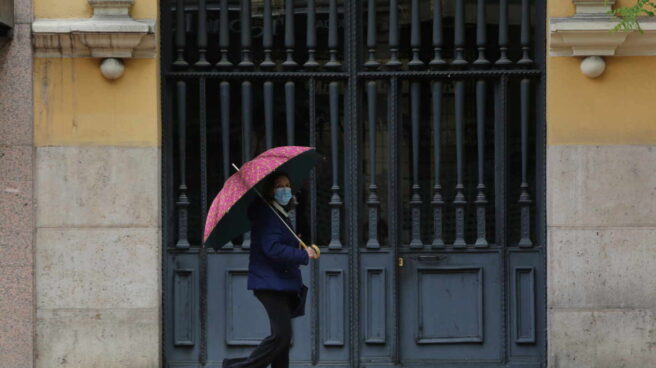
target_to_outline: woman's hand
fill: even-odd
[[[307,247],[306,249],[305,247],[306,252],[307,252],[310,259],[318,259],[319,257],[317,253],[311,247]]]

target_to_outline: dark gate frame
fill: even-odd
[[[359,175],[347,175],[362,171],[358,155],[354,155],[363,136],[361,125],[355,124],[363,113],[361,109],[364,90],[361,86],[362,81],[389,78],[392,90],[398,89],[401,80],[423,80],[438,77],[448,80],[484,80],[492,82],[496,93],[502,99],[509,80],[516,78],[528,78],[536,83],[536,142],[535,149],[536,186],[534,190],[536,231],[533,236],[542,245],[540,250],[546,279],[546,119],[545,107],[546,95],[545,63],[546,59],[546,36],[544,27],[546,16],[546,3],[541,0],[537,1],[532,49],[536,63],[527,68],[515,66],[475,70],[431,70],[421,71],[403,70],[372,71],[363,67],[365,42],[362,32],[362,10],[360,1],[344,0],[345,28],[349,41],[344,44],[344,71],[299,72],[273,71],[232,71],[200,70],[180,71],[171,68],[175,58],[174,51],[167,42],[172,28],[171,10],[167,9],[168,1],[160,1],[161,15],[161,36],[162,166],[162,240],[163,250],[161,262],[163,281],[166,276],[169,265],[166,258],[169,253],[197,253],[200,258],[200,322],[200,363],[206,359],[207,341],[205,330],[207,285],[207,248],[176,248],[176,236],[173,232],[176,210],[175,194],[177,189],[173,168],[177,160],[174,156],[173,130],[176,126],[172,108],[174,103],[173,86],[179,80],[199,80],[202,86],[207,79],[238,80],[308,80],[311,95],[318,79],[345,81],[345,125],[351,129],[344,137],[344,201],[351,204],[362,198],[361,181]],[[356,281],[349,290],[350,310],[349,333],[355,342],[360,340],[359,301],[359,285]],[[344,238],[351,244],[359,244],[358,230],[359,206],[344,207]],[[390,239],[398,245],[400,234],[394,227],[399,225],[399,192],[390,187]],[[352,246],[345,249],[349,254],[349,267],[352,277],[359,277],[359,247]],[[167,287],[162,288],[162,340],[165,345],[170,330],[166,323],[167,307]],[[393,149],[398,146],[398,140],[396,116],[392,113],[389,133]],[[351,367],[359,367],[359,343],[352,343],[350,350]],[[503,244],[507,224],[502,221],[496,221],[497,243]],[[495,118],[503,120],[506,113],[506,101],[500,101],[502,107]],[[546,327],[544,341],[543,362],[546,367],[547,353]],[[395,166],[392,170],[393,182],[398,183],[399,168]],[[506,171],[505,163],[501,161],[496,166],[497,170]],[[166,366],[166,350],[162,349],[162,365]],[[544,311],[546,312],[546,287],[543,287]],[[399,256],[399,247],[394,245],[395,259]],[[394,283],[398,284],[398,269],[393,276]],[[399,362],[398,341],[394,355]],[[201,141],[201,153],[205,150],[205,143]],[[544,313],[543,327],[546,326],[546,313]],[[505,220],[503,210],[498,214]],[[505,146],[501,145],[496,149],[505,150]],[[500,198],[504,198],[504,193],[497,193]],[[201,104],[201,115],[205,107]],[[505,264],[501,272],[506,273]],[[393,339],[399,339],[398,333]]]

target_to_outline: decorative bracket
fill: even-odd
[[[87,0],[93,9],[93,17],[86,19],[37,19],[32,24],[33,44],[35,57],[81,57],[104,58],[154,58],[156,54],[155,19],[135,20],[129,15],[129,11],[135,0]]]
[[[550,23],[550,56],[581,56],[587,59],[587,64],[582,63],[582,70],[587,76],[594,77],[601,74],[596,72],[589,74],[585,65],[590,66],[603,61],[602,56],[623,56],[656,55],[656,19],[649,17],[639,17],[638,21],[643,32],[612,31],[619,21],[617,17],[608,14],[616,0],[573,0],[576,10],[576,15],[569,17],[551,18]],[[603,66],[595,65],[594,70],[603,72]]]

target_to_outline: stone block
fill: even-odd
[[[28,232],[33,230],[34,223],[33,220],[33,210],[32,190],[33,181],[0,181],[0,219],[3,219],[0,223],[0,228],[9,229],[16,231]]]
[[[16,324],[32,321],[33,301],[33,272],[31,267],[27,266],[4,266],[0,268],[0,279],[2,282],[0,285],[0,318],[4,321],[0,325],[6,328],[8,324]]]
[[[120,368],[160,368],[160,345],[159,308],[142,309],[133,308],[129,309],[95,309],[37,310],[37,337],[36,341],[38,354],[35,367],[40,368],[73,367]]]
[[[35,179],[39,204],[37,212],[37,227],[100,226],[133,227],[159,227],[160,207],[160,170],[159,149],[155,147],[148,148],[138,147],[38,147],[36,158],[37,171]]]
[[[73,229],[41,228],[37,230],[36,255],[37,303],[38,308],[154,308],[160,305],[160,263],[161,265],[159,231],[155,228],[83,228]]]
[[[15,24],[13,40],[0,50],[0,145],[31,145],[33,141],[32,66],[31,23]]]
[[[32,19],[32,0],[14,0],[14,7],[15,23],[31,23]]]
[[[552,226],[656,226],[656,150],[656,146],[589,146],[548,146],[547,178],[548,224]]]
[[[32,321],[26,322],[18,322],[7,324],[0,317],[0,323],[3,323],[0,327],[0,361],[4,367],[19,368],[34,368],[33,338],[34,325]]]
[[[553,228],[549,230],[548,263],[548,302],[551,307],[606,308],[656,308],[656,290],[654,282],[656,278],[656,228],[605,229],[577,229]]]
[[[0,361],[3,367],[22,368],[33,368],[33,312],[34,308],[33,299],[33,275],[31,266],[1,266],[0,271]]]
[[[0,146],[0,175],[6,180],[23,181],[32,179],[33,166],[32,161],[33,148],[30,146]]]
[[[611,368],[630,367],[640,368],[653,367],[656,360],[656,311],[652,309],[564,309],[549,309],[548,346],[548,360],[550,368]]]
[[[0,228],[0,267],[5,266],[33,266],[33,255],[32,248],[33,232],[19,231],[7,228]]]

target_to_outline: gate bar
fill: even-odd
[[[220,105],[221,127],[223,169],[224,183],[230,176],[230,123],[231,119],[230,114],[230,108],[231,104],[230,99],[230,83],[226,81],[222,81],[220,84]],[[231,239],[223,248],[226,249],[232,249],[235,247]]]
[[[521,247],[530,247],[533,245],[530,237],[530,205],[532,202],[529,193],[529,186],[527,177],[528,145],[528,129],[530,92],[531,84],[529,79],[522,79],[520,85],[520,113],[521,117],[520,121],[521,127],[521,179],[522,181],[520,186],[521,192],[519,200],[520,208],[520,231],[521,237],[518,244]]]
[[[273,148],[273,139],[274,101],[274,82],[268,80],[263,83],[264,105],[264,114],[265,132],[266,150]]]
[[[487,40],[486,33],[486,10],[485,12],[486,0],[478,0],[477,7],[477,15],[476,26],[477,34],[476,41],[478,53],[477,61],[476,59],[473,64],[480,65],[488,65],[489,63],[485,56]]]
[[[434,176],[433,197],[431,203],[433,207],[433,220],[434,236],[432,244],[432,248],[444,248],[445,244],[443,240],[443,210],[444,202],[441,191],[442,189],[440,180],[441,158],[441,140],[442,118],[442,100],[443,82],[439,80],[431,83],[432,95],[433,150],[434,172]]]
[[[477,196],[475,202],[476,206],[477,228],[477,238],[475,244],[476,247],[487,247],[488,243],[486,236],[487,217],[486,216],[487,205],[486,190],[484,174],[485,152],[485,136],[486,114],[486,80],[478,80],[476,83],[476,101],[477,131],[478,175]]]
[[[507,146],[507,90],[508,78],[504,76],[495,82],[494,101],[495,110],[494,127],[494,181],[495,199],[494,197],[495,209],[495,244],[499,247],[507,247],[507,241],[506,233],[507,219]]]
[[[187,123],[186,114],[186,82],[182,81],[176,82],[177,90],[177,107],[178,117],[177,121],[179,138],[179,157],[180,173],[179,196],[176,203],[178,210],[178,217],[179,225],[178,240],[175,247],[181,249],[186,249],[190,247],[187,231],[188,231],[188,212],[189,201],[187,196],[186,175],[186,127]]]
[[[433,0],[433,26],[432,43],[434,55],[432,60],[430,62],[430,66],[441,66],[446,64],[446,61],[442,57],[443,38],[442,25],[442,0]]]
[[[368,57],[364,67],[372,68],[376,68],[380,65],[375,56],[377,40],[376,33],[376,0],[368,0],[368,4],[367,13],[368,16],[367,21],[367,39]]]
[[[217,63],[217,67],[224,68],[230,68],[233,64],[228,60],[229,44],[229,17],[228,0],[220,0],[220,18],[219,22],[220,26],[219,37],[219,45],[221,57],[220,61]]]
[[[421,44],[420,21],[420,17],[419,0],[411,0],[411,42],[412,60],[409,61],[408,65],[411,69],[425,65],[420,59],[419,55]]]
[[[251,59],[251,43],[252,45],[251,36],[251,0],[240,0],[241,7],[240,14],[240,24],[241,46],[241,60],[238,67],[246,68],[250,68],[254,66],[254,65]]]
[[[275,63],[272,59],[273,40],[272,23],[272,15],[271,0],[264,0],[263,7],[263,38],[264,60],[260,63],[260,67],[264,69],[269,69],[275,67]]]
[[[410,197],[411,225],[411,233],[410,248],[415,249],[420,249],[424,246],[421,237],[421,210],[422,204],[421,193],[421,188],[419,182],[419,169],[420,123],[421,119],[420,112],[420,83],[416,81],[412,81],[410,87],[411,122],[412,162],[412,183]]]
[[[302,65],[306,68],[311,69],[318,67],[319,65],[315,58],[315,53],[317,44],[316,35],[316,9],[315,0],[307,0],[307,13],[306,46],[308,50],[308,60]]]
[[[284,19],[285,27],[285,37],[284,44],[286,51],[286,60],[282,64],[285,68],[292,69],[298,67],[297,63],[294,59],[293,53],[295,48],[294,13],[294,0],[285,0],[285,15]]]
[[[388,40],[390,57],[386,64],[389,67],[395,68],[399,67],[401,63],[398,58],[399,44],[398,17],[398,0],[390,0],[389,11],[389,36]]]
[[[334,81],[329,83],[329,97],[330,119],[331,143],[332,167],[332,185],[331,190],[332,194],[329,204],[331,208],[331,239],[329,245],[329,249],[342,249],[343,247],[341,240],[341,212],[343,204],[340,194],[339,177],[339,165],[338,122],[339,101],[338,97],[339,82]]]
[[[453,203],[455,210],[455,239],[453,245],[454,248],[466,248],[466,242],[464,238],[465,231],[464,214],[466,202],[464,194],[463,173],[463,144],[465,88],[464,81],[460,80],[455,80],[455,113],[456,135],[456,174],[457,180],[455,189],[456,193]]]
[[[206,22],[207,24],[206,0],[198,0],[198,26],[197,43],[199,51],[199,58],[194,64],[195,67],[207,68],[211,65],[206,59],[207,41],[207,31]]]
[[[328,36],[329,60],[325,65],[326,68],[335,69],[340,67],[341,63],[337,59],[338,36],[337,25],[337,0],[329,0],[329,32]],[[355,32],[355,30],[351,30],[351,32]]]
[[[512,64],[507,55],[508,47],[508,0],[500,0],[499,5],[499,18],[498,41],[500,54],[499,59],[494,63],[497,65],[503,65],[501,66]]]
[[[184,4],[184,0],[177,0],[176,13],[176,28],[175,39],[176,55],[176,59],[173,65],[177,67],[183,67],[188,65],[184,58],[185,45],[185,41],[186,36],[185,31],[185,21]]]
[[[376,174],[376,153],[377,131],[377,88],[376,81],[367,81],[368,132],[369,144],[369,177],[370,181],[369,188],[369,193],[367,201],[368,211],[368,236],[366,248],[371,249],[376,249],[380,248],[380,243],[378,239],[378,230],[380,203],[377,193]]]
[[[530,6],[528,0],[522,0],[521,21],[521,40],[522,56],[518,63],[519,64],[532,64],[533,62],[529,56],[530,42]]]
[[[310,236],[311,244],[316,244],[317,240],[317,232],[316,228],[317,224],[317,170],[313,168],[310,174]],[[308,88],[309,98],[309,144],[312,148],[317,146],[316,119],[316,79],[310,79]],[[311,358],[312,364],[316,365],[319,361],[319,354],[318,350],[319,340],[320,316],[316,311],[312,315],[313,323],[311,325]],[[317,262],[312,262],[311,267],[311,283],[312,287],[311,296],[311,303],[316,306],[319,305],[319,273],[319,268]],[[312,2],[315,0],[308,0]]]
[[[249,80],[244,80],[241,85],[242,131],[242,147],[243,145],[242,156],[243,162],[248,162],[251,158],[251,143],[252,121],[253,102],[252,99],[252,82]],[[250,231],[245,233],[244,232],[241,248],[244,249],[250,249]],[[250,7],[250,0],[241,0],[244,2],[248,2]]]
[[[201,220],[202,228],[198,230],[204,229],[206,220],[208,188],[207,179],[207,110],[206,81],[204,77],[199,80],[199,116],[200,162],[200,174],[201,204],[200,208],[201,212]],[[207,301],[208,279],[207,273],[208,269],[207,249],[203,243],[200,250],[199,258],[200,300],[200,362],[204,365],[207,360],[207,307],[208,309]]]
[[[455,24],[454,41],[455,51],[454,58],[451,62],[451,65],[461,66],[467,64],[467,62],[464,58],[465,34],[465,17],[464,0],[456,0],[455,11]]]

